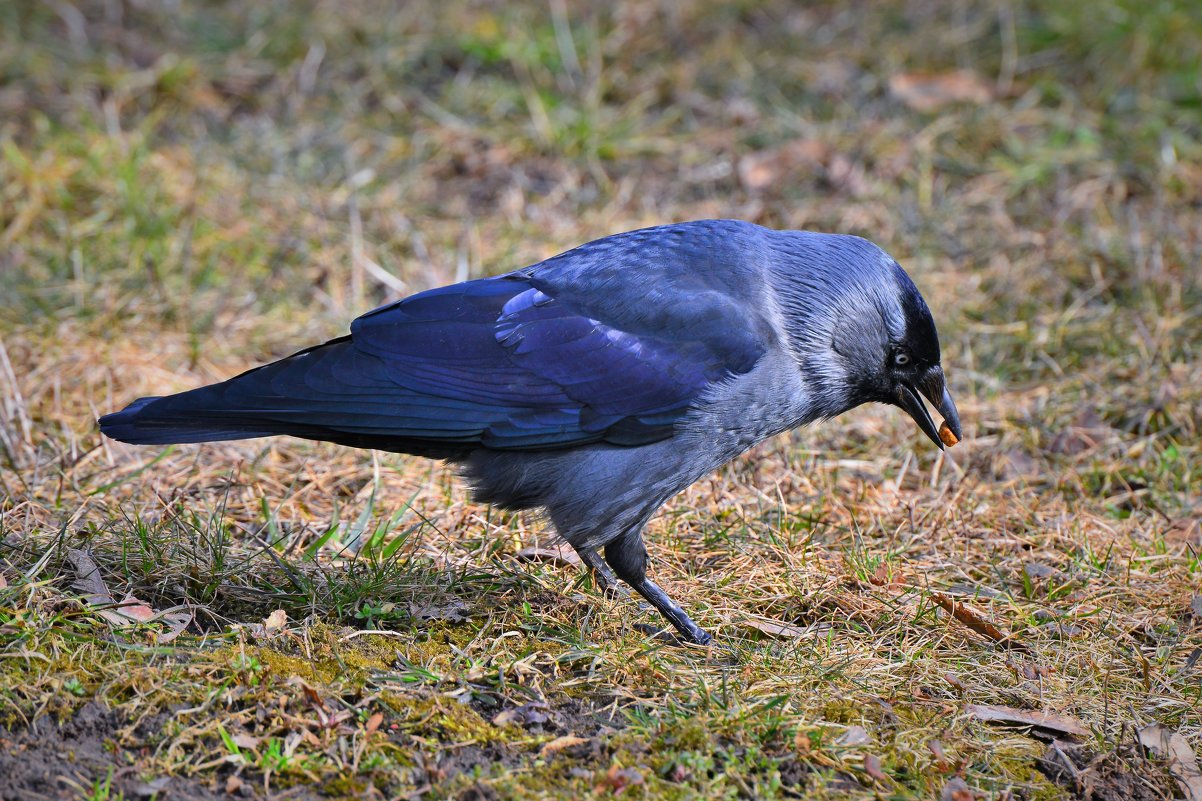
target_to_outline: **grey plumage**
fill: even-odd
[[[935,404],[958,439],[959,417],[944,384],[937,334],[927,306],[903,269],[876,245],[857,237],[774,230],[736,221],[700,221],[609,236],[508,275],[432,290],[364,315],[352,325],[352,334],[224,382],[167,398],[142,399],[99,422],[106,434],[129,442],[156,443],[285,434],[446,458],[458,464],[478,499],[512,509],[542,507],[555,528],[606,584],[614,584],[608,566],[660,610],[688,640],[707,643],[708,636],[647,577],[642,528],[664,501],[761,440],[874,400],[903,407],[938,445],[939,435],[917,392]]]

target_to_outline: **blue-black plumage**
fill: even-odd
[[[917,288],[897,263],[875,245],[856,237],[767,229],[744,222],[715,220],[642,229],[597,240],[516,272],[430,290],[369,312],[351,323],[351,334],[218,383],[168,397],[143,398],[98,421],[104,434],[137,445],[288,435],[451,460],[459,465],[479,498],[511,508],[544,507],[555,526],[603,581],[613,584],[613,571],[645,596],[692,642],[710,640],[646,575],[642,525],[667,498],[766,437],[874,400],[904,408],[937,445],[941,440],[919,394],[928,397],[958,440],[959,417],[945,386],[935,323]]]

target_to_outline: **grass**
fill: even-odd
[[[807,4],[702,2],[682,4],[284,2],[159,6],[121,1],[44,3],[0,4],[0,761],[15,797],[562,798],[1063,798],[1168,798],[1178,791],[1165,764],[1135,745],[1134,729],[1157,720],[1202,749],[1202,505],[1202,238],[1202,15],[1192,2]],[[713,652],[669,646],[639,628],[658,621],[627,602],[606,600],[575,567],[518,553],[552,539],[538,519],[473,505],[447,468],[422,460],[288,440],[140,449],[101,440],[92,421],[136,396],[197,386],[342,332],[356,314],[414,290],[522,266],[591,238],[641,225],[714,216],[869,236],[903,261],[935,311],[968,439],[941,458],[895,410],[868,408],[763,445],[674,499],[648,529],[655,578],[724,644]],[[972,703],[1072,715],[1091,732],[1070,755],[1080,780],[1048,768],[1048,744],[1028,732],[977,721]],[[116,602],[129,592],[155,612],[185,615],[120,626],[84,600],[72,559],[88,553]],[[890,79],[909,74],[959,77],[935,86],[938,109],[914,108]],[[1002,645],[940,610],[935,594],[970,604],[1007,638]],[[965,79],[985,94],[969,102],[942,102]]]

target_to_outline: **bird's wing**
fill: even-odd
[[[101,421],[102,430],[114,438],[137,443],[191,442],[286,434],[359,446],[451,457],[476,447],[517,450],[567,447],[596,442],[635,446],[669,437],[677,421],[717,382],[749,371],[767,349],[770,330],[737,289],[714,284],[714,270],[689,271],[687,261],[670,257],[626,271],[585,266],[581,255],[568,254],[522,271],[427,291],[368,313],[353,322],[350,336],[307,350],[223,382],[165,398],[142,399]]]
[[[444,435],[467,436],[488,448],[505,449],[559,447],[598,441],[632,445],[668,437],[674,424],[711,384],[752,369],[766,345],[752,333],[733,302],[712,289],[680,294],[672,304],[648,309],[645,291],[626,282],[607,288],[606,308],[583,311],[577,293],[531,271],[464,283],[423,293],[365,315],[352,324],[353,348],[365,358],[377,360],[372,369],[351,372],[386,380],[421,407],[421,430],[406,428],[406,435],[435,439]]]

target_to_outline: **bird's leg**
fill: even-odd
[[[664,591],[646,576],[647,553],[638,529],[625,534],[605,546],[605,560],[617,576],[627,583],[655,607],[677,630],[688,642],[706,646],[712,641],[712,637],[691,620],[685,611],[668,597]]]
[[[606,597],[615,598],[627,594],[610,568],[594,549],[587,547],[579,547],[573,546],[582,561],[590,571],[593,579]]]

